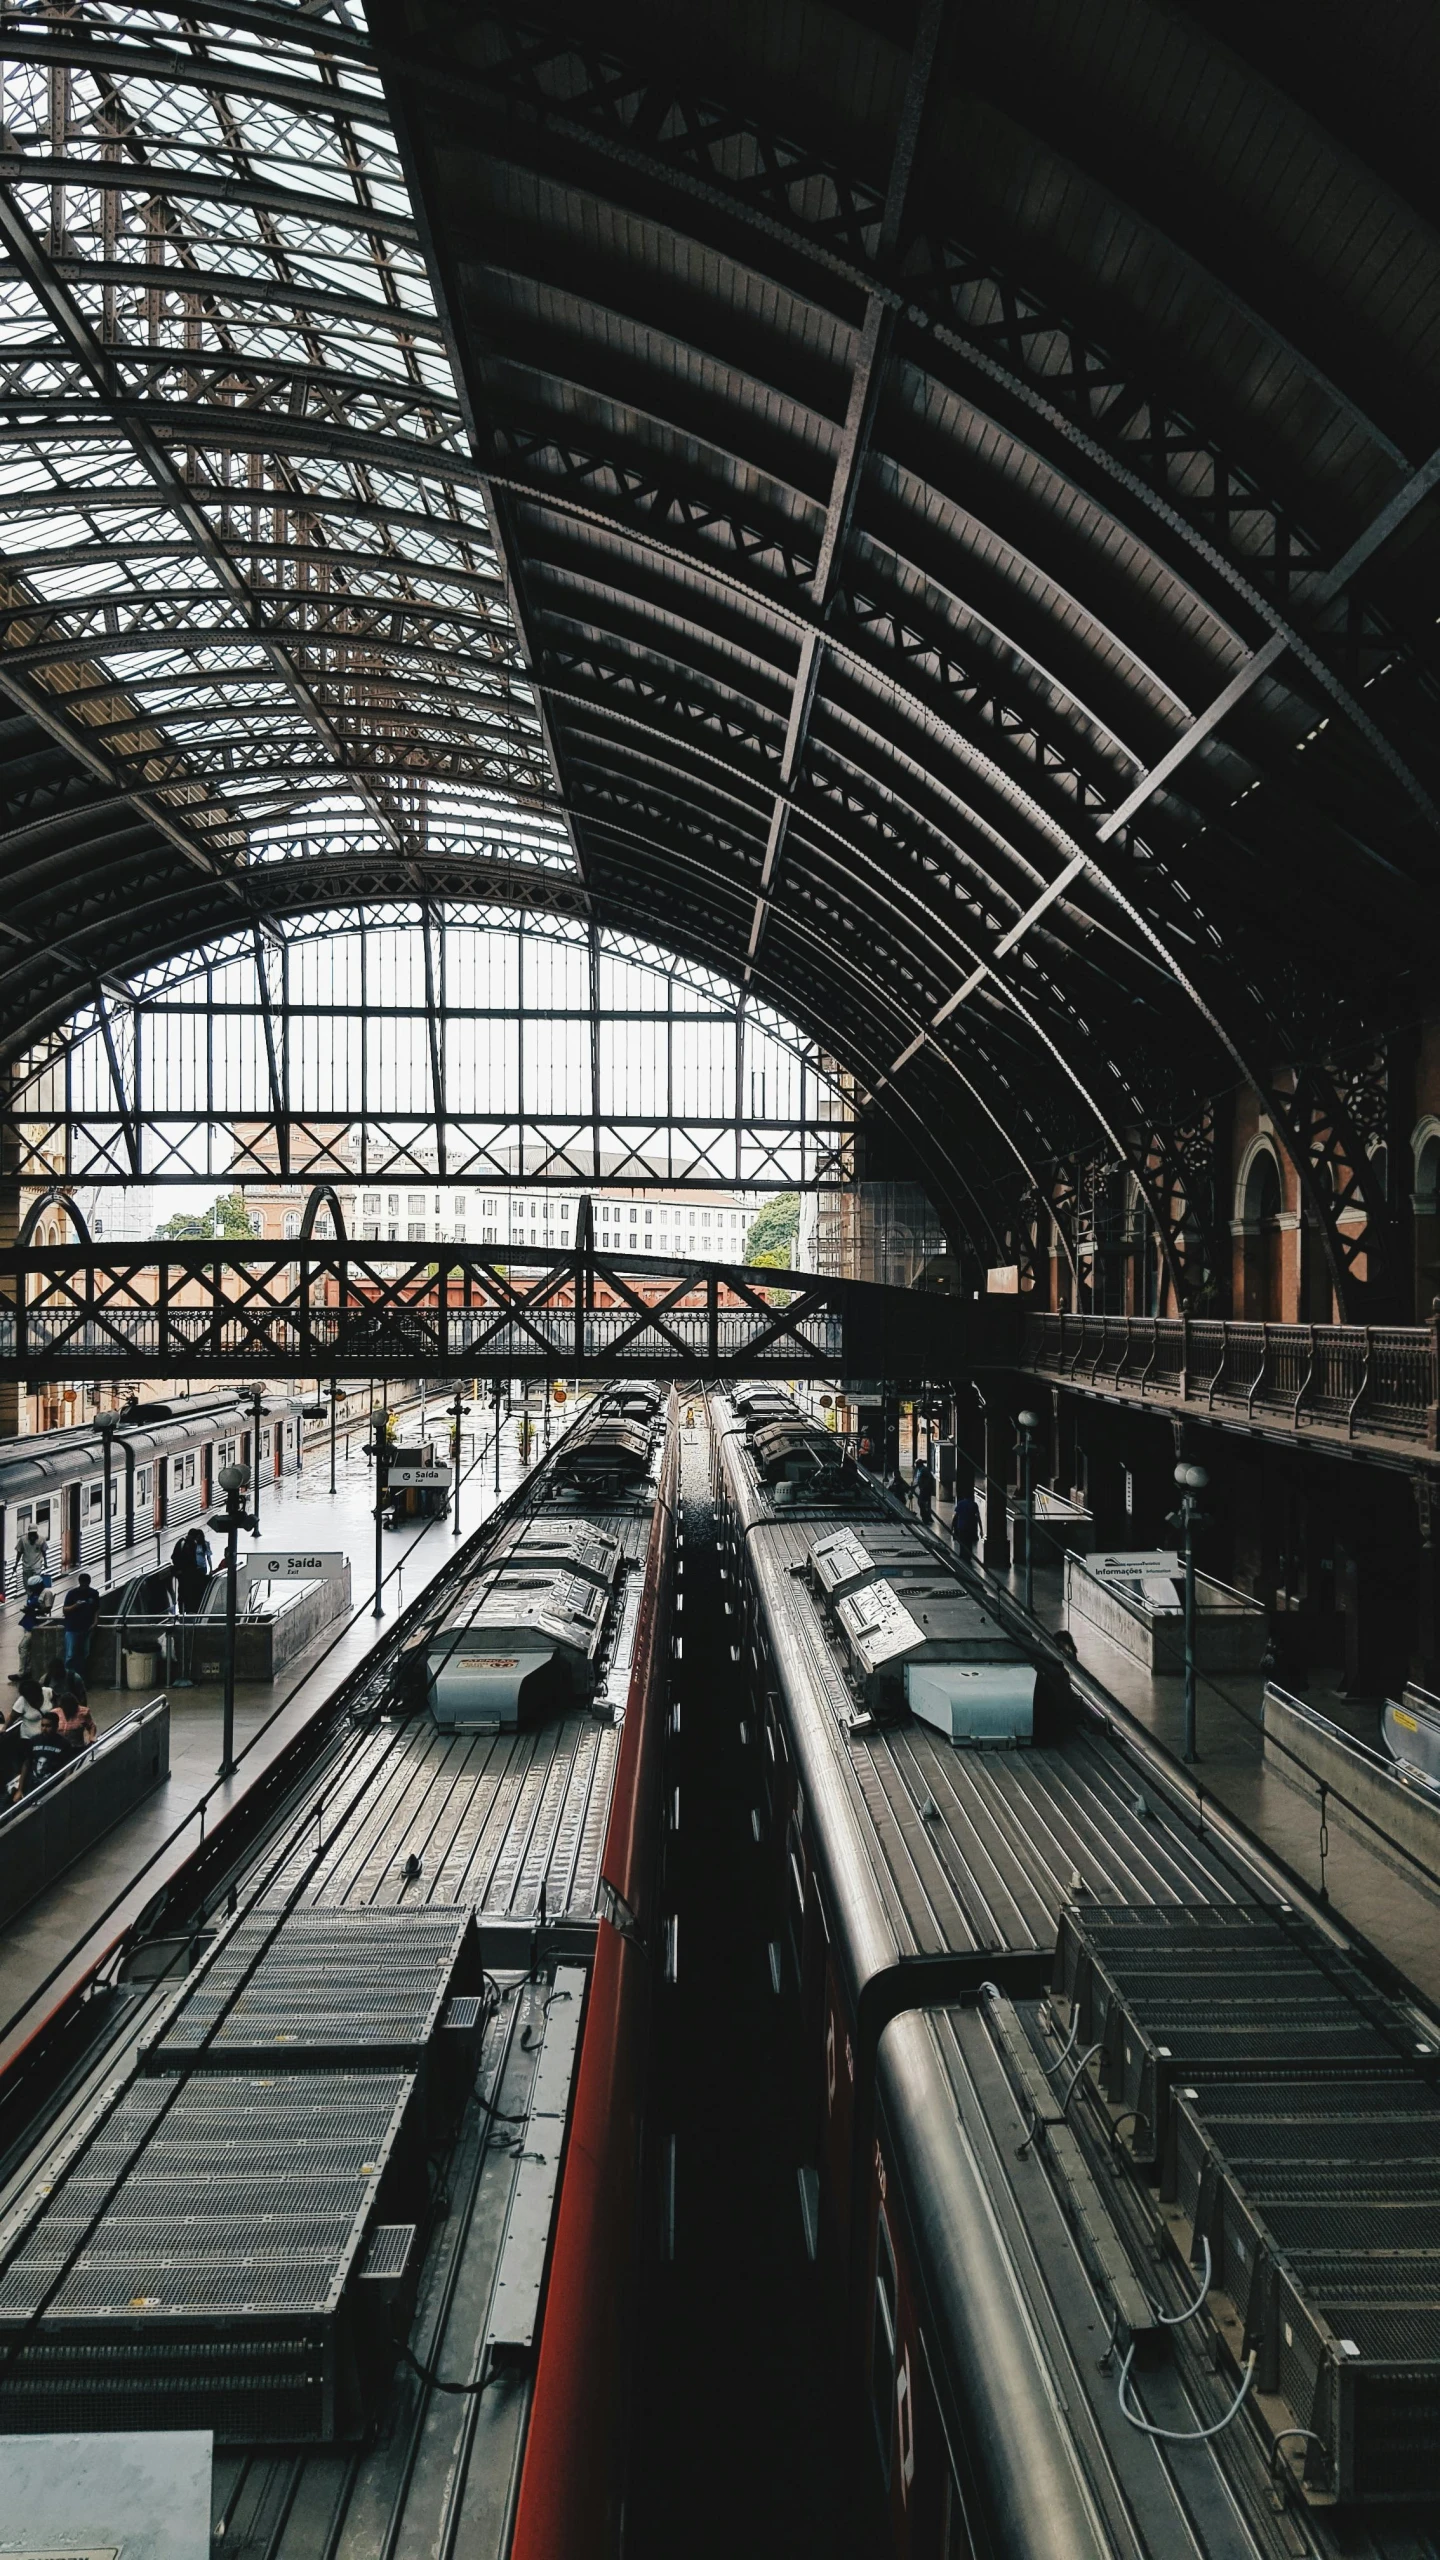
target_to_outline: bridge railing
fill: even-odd
[[[471,1352],[491,1362],[510,1355],[518,1366],[553,1351],[557,1367],[624,1354],[638,1366],[657,1347],[685,1348],[698,1359],[738,1360],[752,1352],[784,1370],[801,1346],[820,1360],[839,1359],[844,1324],[833,1309],[802,1318],[780,1336],[759,1316],[722,1310],[713,1329],[704,1309],[670,1309],[657,1324],[639,1323],[628,1312],[586,1311],[578,1328],[571,1310],[537,1310],[517,1324],[483,1310],[449,1311],[443,1332],[432,1311],[423,1307],[376,1316],[364,1311],[318,1311],[305,1323],[281,1314],[263,1321],[214,1317],[208,1310],[168,1309],[163,1318],[146,1310],[111,1310],[102,1322],[31,1315],[21,1337],[12,1315],[0,1312],[0,1360],[18,1360],[34,1368],[69,1359],[156,1362],[196,1358],[241,1360],[258,1350],[287,1359],[302,1373],[310,1364],[402,1348],[460,1358]]]
[[[399,1248],[310,1238],[238,1249],[185,1241],[137,1247],[14,1248],[0,1252],[0,1377],[280,1373],[536,1372],[744,1373],[937,1379],[955,1374],[958,1362],[958,1306],[935,1295],[753,1266],[690,1263],[594,1249]]]
[[[1440,1400],[1436,1330],[1430,1326],[1305,1325],[1212,1319],[1043,1314],[1030,1315],[1025,1325],[1023,1365],[1041,1375],[1094,1391],[1213,1413],[1217,1419],[1244,1418],[1328,1438],[1435,1448]]]

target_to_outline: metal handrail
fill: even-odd
[[[130,1728],[137,1726],[168,1704],[163,1696],[157,1696],[132,1709],[56,1770],[35,1789],[27,1792],[0,1811],[0,1835],[42,1797],[63,1785],[112,1749]]]
[[[1183,1407],[1220,1419],[1228,1407],[1251,1422],[1278,1424],[1297,1437],[1377,1440],[1407,1447],[1433,1445],[1440,1422],[1440,1345],[1434,1325],[1397,1326],[1282,1324],[1244,1319],[1075,1315],[1045,1311],[1027,1317],[1022,1363],[1040,1374],[1106,1394]]]

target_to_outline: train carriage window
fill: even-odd
[[[887,2487],[890,2481],[894,2427],[897,2314],[897,2265],[883,2205],[877,2212],[875,2282],[871,2337],[871,2395],[883,2476]]]

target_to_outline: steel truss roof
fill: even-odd
[[[556,0],[374,0],[372,12],[591,894],[647,900],[656,933],[700,933],[830,1035],[983,1247],[1005,1189],[1083,1132],[1113,1146],[1275,1058],[1358,1037],[1418,999],[1411,936],[1433,913],[1434,352],[1416,315],[1437,308],[1435,236],[1404,190],[1429,185],[1420,126],[1384,111],[1434,45],[1433,21],[1403,5],[1359,62],[1344,11],[1321,9],[1292,75],[1260,14],[1095,0],[975,13],[941,5]]]
[[[852,1174],[852,1114],[823,1058],[766,1005],[710,971],[570,912],[378,894],[343,907],[266,922],[106,984],[12,1068],[10,1172],[31,1185],[192,1182],[205,1176],[243,1183],[412,1181],[530,1187],[543,1182],[778,1188],[842,1183]]]
[[[312,856],[425,864],[453,856],[574,871],[566,829],[379,83],[363,37],[293,6],[226,9],[198,19],[165,9],[23,0],[5,14],[0,168],[0,684],[17,714],[4,736],[14,921],[30,942],[203,889],[217,922],[257,903],[240,870]]]
[[[1023,1],[980,18],[939,1],[735,0],[373,0],[369,18],[257,0],[175,12],[23,1],[6,14],[0,225],[7,262],[0,614],[8,1023],[28,1042],[100,977],[263,915],[528,866],[537,903],[562,901],[741,977],[841,1058],[951,1218],[992,1254],[1015,1189],[1086,1135],[1124,1155],[1236,1075],[1357,1045],[1421,1009],[1435,919],[1436,211],[1426,113],[1440,46],[1432,13],[1401,0],[1355,44],[1353,11],[1321,0],[1292,47],[1279,12],[1142,0]]]

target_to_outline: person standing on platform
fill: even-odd
[[[22,1740],[27,1743],[38,1737],[44,1708],[44,1694],[40,1681],[31,1675],[17,1680],[17,1714]]]
[[[174,1570],[178,1605],[183,1614],[192,1615],[198,1611],[213,1570],[212,1550],[203,1530],[198,1523],[188,1530],[172,1550],[172,1566]]]
[[[17,1710],[11,1705],[0,1712],[0,1806],[9,1801],[16,1790],[25,1764],[27,1747]]]
[[[65,1682],[62,1674],[51,1690],[52,1706],[57,1722],[57,1732],[68,1758],[73,1758],[97,1739],[97,1729],[93,1715],[85,1698]]]
[[[66,1593],[62,1606],[62,1620],[65,1668],[83,1674],[86,1670],[91,1639],[100,1608],[100,1601],[89,1574],[81,1572],[71,1590]]]
[[[39,1576],[32,1576],[27,1584],[25,1603],[21,1613],[18,1653],[18,1674],[21,1679],[34,1676],[41,1667],[49,1648],[39,1640],[48,1627],[53,1607],[53,1597]]]
[[[934,1477],[927,1458],[922,1457],[912,1471],[911,1488],[922,1528],[930,1528],[935,1486]]]
[[[952,1535],[957,1552],[962,1561],[973,1564],[982,1524],[980,1510],[972,1491],[958,1493],[952,1523]]]
[[[21,1531],[15,1549],[15,1561],[18,1569],[22,1592],[27,1591],[31,1582],[38,1579],[42,1584],[49,1579],[48,1556],[48,1541],[34,1524],[29,1524]]]

